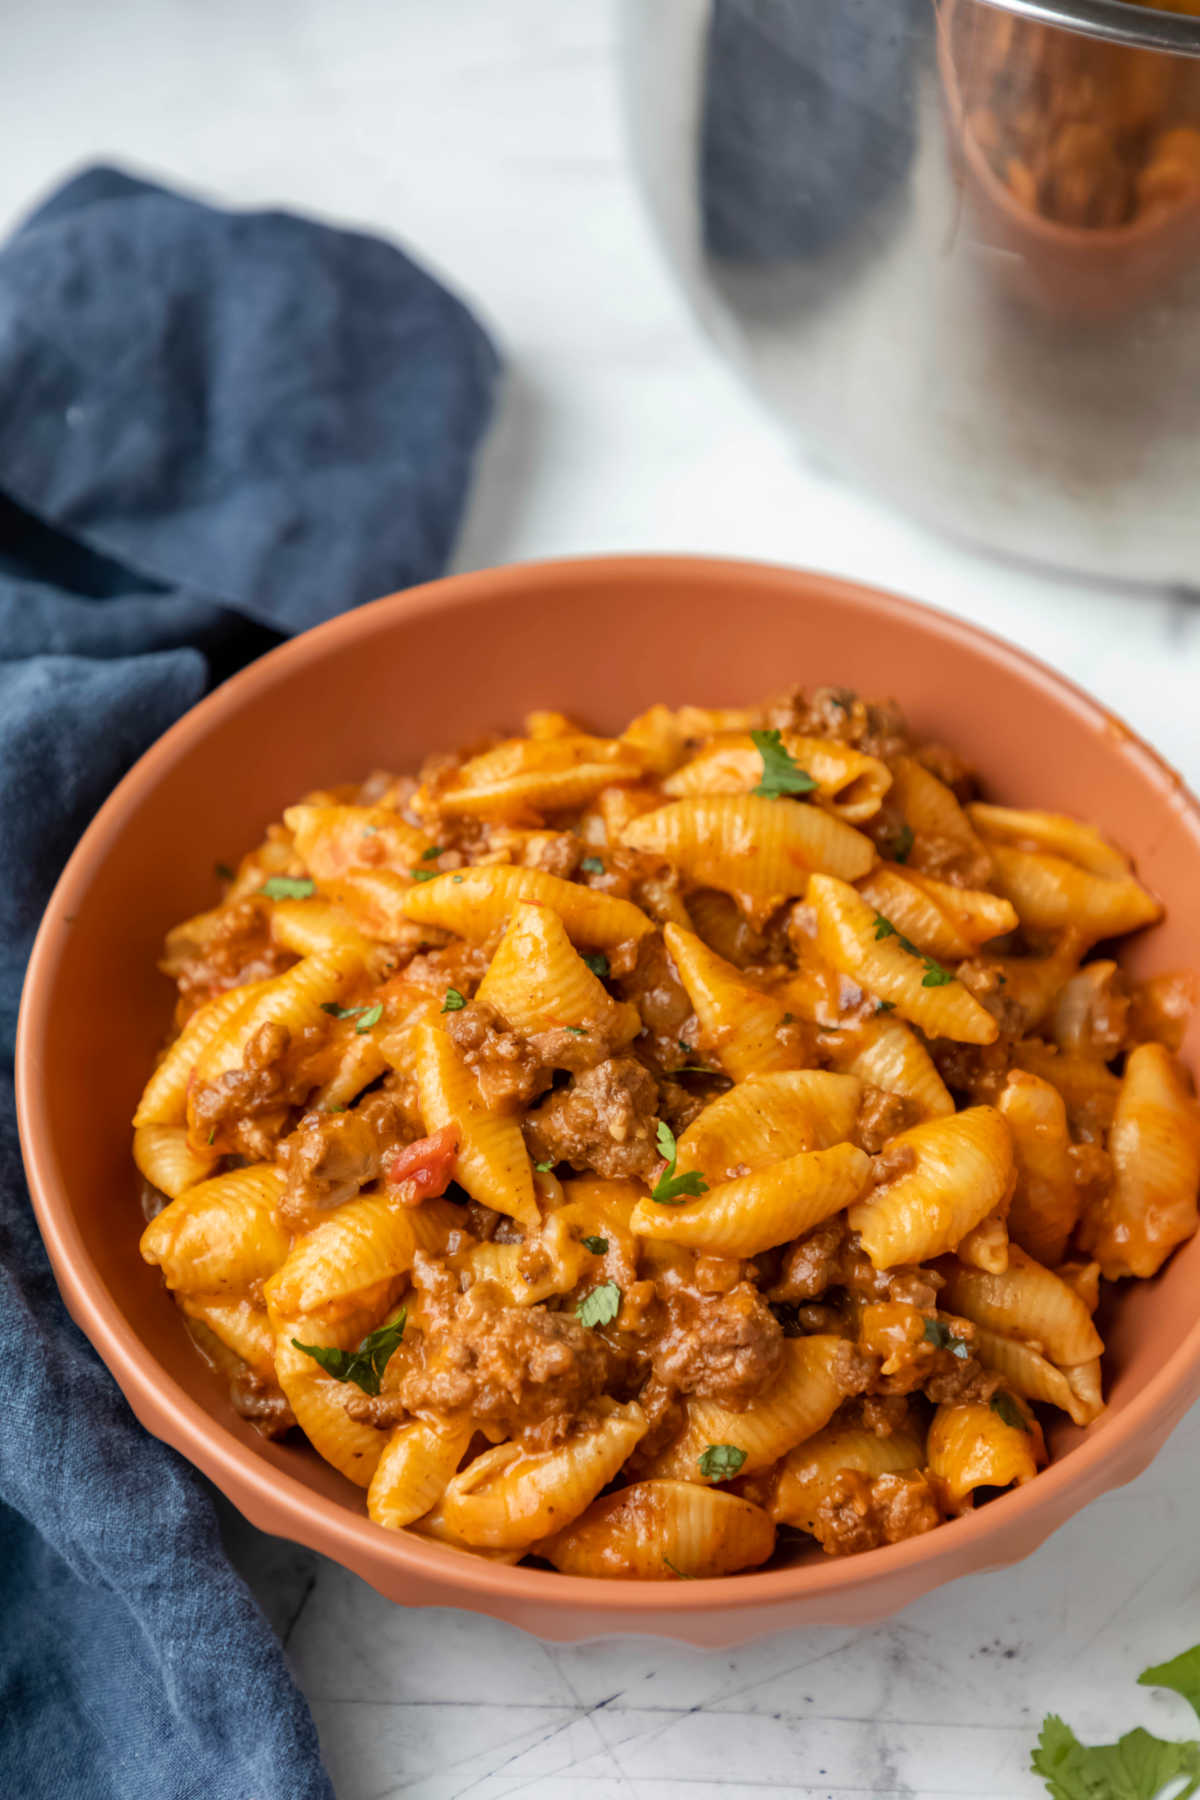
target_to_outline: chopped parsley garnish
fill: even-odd
[[[1174,1800],[1184,1800],[1200,1791],[1200,1741],[1166,1741],[1140,1728],[1123,1735],[1114,1745],[1084,1746],[1060,1717],[1050,1713],[1045,1719],[1031,1762],[1032,1772],[1041,1777],[1052,1800],[1161,1800],[1169,1786]],[[1199,1644],[1168,1662],[1147,1669],[1138,1677],[1139,1685],[1174,1689],[1200,1714],[1200,1648]],[[1172,1785],[1182,1778],[1188,1778],[1186,1787]]]
[[[669,1072],[673,1075],[677,1075],[695,1073],[710,1076],[718,1076],[721,1072],[704,1065],[696,1065],[684,1064]]]
[[[731,1479],[738,1474],[746,1460],[747,1452],[737,1446],[729,1444],[709,1444],[698,1459],[699,1472],[705,1480],[720,1482]]]
[[[605,866],[602,860],[595,856],[590,855],[583,858],[579,866],[581,871],[588,874],[601,875],[605,874]]]
[[[875,940],[879,941],[895,935],[901,948],[921,961],[925,971],[922,982],[922,987],[931,988],[946,985],[955,978],[952,972],[931,957],[925,954],[907,938],[897,931],[896,927],[882,915],[877,913],[875,917]]]
[[[576,1307],[576,1315],[582,1324],[592,1328],[610,1323],[617,1317],[621,1303],[621,1289],[614,1281],[608,1281],[593,1289],[579,1301]]]
[[[752,791],[756,795],[771,798],[811,792],[819,785],[807,772],[799,767],[784,745],[780,729],[751,731],[751,738],[762,759],[763,771],[761,779]]]
[[[214,864],[214,872],[220,880],[228,882],[235,880],[235,870],[225,862],[219,861]]]
[[[610,1246],[606,1238],[598,1236],[584,1236],[581,1241],[584,1248],[594,1255],[604,1255]]]
[[[701,1196],[708,1191],[708,1185],[699,1171],[691,1171],[680,1176],[675,1174],[678,1151],[675,1136],[666,1122],[659,1120],[657,1130],[656,1141],[659,1152],[669,1165],[651,1191],[651,1198],[659,1204],[679,1204],[684,1198]]]
[[[465,878],[462,874],[454,874],[451,878],[453,884],[461,884]]]
[[[892,848],[892,860],[902,864],[906,863],[915,841],[915,835],[910,825],[904,823],[897,832]]]
[[[344,1351],[331,1346],[309,1345],[292,1338],[293,1346],[312,1358],[325,1372],[341,1382],[353,1382],[369,1395],[379,1395],[381,1379],[388,1362],[403,1338],[408,1309],[402,1309],[394,1320],[364,1337],[356,1351]]]
[[[583,954],[582,959],[591,972],[600,979],[606,979],[611,971],[608,956],[602,952]]]
[[[328,1114],[340,1114],[347,1110],[345,1103],[332,1103],[321,1109]]]
[[[575,1035],[589,1035],[589,1028],[581,1026],[570,1025],[565,1027],[568,1032]]]
[[[449,987],[445,993],[441,1010],[443,1014],[462,1010],[466,1004],[466,1000],[460,991],[453,987]]]
[[[695,1580],[697,1577],[680,1569],[676,1565],[670,1558],[663,1554],[662,1559],[664,1565],[678,1578],[682,1580]]]
[[[427,882],[437,878],[440,872],[435,869],[428,869],[413,867],[408,870],[413,882]]]
[[[271,876],[259,890],[262,895],[272,899],[301,899],[309,897],[315,892],[315,883],[311,878],[305,877],[296,878],[284,876]]]
[[[999,1391],[991,1397],[990,1407],[1007,1426],[1028,1433],[1030,1429],[1028,1421],[1013,1397],[1005,1391]]]
[[[373,1005],[344,1008],[334,1002],[322,1003],[321,1010],[339,1020],[356,1019],[355,1031],[357,1035],[363,1035],[379,1022],[383,1011],[382,1002]]]
[[[428,861],[435,860],[442,852],[442,847],[439,845],[431,845],[422,852],[422,861]]]
[[[876,1012],[889,1012],[895,1009],[895,1002],[884,1000],[876,1000]]]
[[[214,1124],[211,1128],[206,1142],[210,1145],[214,1143],[216,1136],[216,1125]]]
[[[957,1359],[964,1360],[969,1356],[969,1347],[966,1341],[954,1334],[945,1322],[937,1318],[926,1318],[923,1336],[925,1341],[940,1349],[949,1349]]]
[[[537,1172],[542,1173],[551,1172],[554,1166],[553,1162],[549,1161],[535,1163],[534,1167]]]

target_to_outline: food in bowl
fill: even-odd
[[[162,967],[178,984],[177,1029],[135,1113],[134,1155],[150,1202],[141,1252],[160,1268],[202,1350],[229,1373],[234,1404],[269,1434],[300,1428],[324,1458],[364,1489],[371,1519],[495,1560],[537,1559],[567,1573],[672,1581],[762,1566],[785,1530],[841,1555],[922,1534],[1035,1475],[1046,1457],[1039,1407],[1089,1425],[1103,1409],[1100,1283],[1152,1275],[1197,1226],[1200,1113],[1178,1060],[1187,984],[1166,976],[1135,984],[1096,946],[1156,922],[1160,906],[1097,828],[1054,813],[984,804],[954,751],[915,739],[897,709],[829,688],[731,711],[653,706],[613,739],[593,736],[554,712],[533,714],[523,736],[305,796],[226,879],[222,903],[170,932]]]

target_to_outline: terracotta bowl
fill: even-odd
[[[1169,767],[1091,699],[1011,647],[957,621],[879,592],[791,569],[701,559],[642,557],[552,563],[463,575],[382,600],[305,635],[231,680],[168,732],[117,788],[82,839],[51,900],[29,964],[17,1050],[21,1134],[37,1215],[69,1310],[104,1358],[142,1424],[194,1461],[258,1527],[317,1548],[399,1602],[474,1607],[558,1640],[639,1629],[715,1646],[798,1624],[852,1625],[879,1619],[950,1578],[1022,1558],[1091,1498],[1138,1475],[1200,1390],[1200,1237],[1178,1254],[1160,1279],[1119,1298],[1109,1327],[1110,1408],[1086,1433],[1065,1425],[1053,1435],[1058,1460],[1031,1484],[930,1535],[850,1559],[812,1561],[709,1583],[612,1583],[490,1563],[379,1528],[365,1518],[361,1494],[301,1444],[267,1444],[239,1419],[190,1342],[157,1272],[142,1264],[129,1120],[169,1014],[171,993],[154,964],[166,927],[216,900],[213,861],[237,856],[298,793],[383,766],[404,770],[431,748],[452,746],[486,726],[514,726],[528,708],[558,706],[609,729],[656,700],[731,703],[823,679],[898,698],[922,730],[950,741],[978,765],[994,798],[1076,812],[1098,822],[1135,855],[1141,875],[1169,906],[1168,921],[1131,952],[1137,971],[1186,966],[1195,954],[1195,898],[1200,889],[1200,809]]]

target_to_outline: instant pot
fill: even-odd
[[[626,0],[623,79],[636,165],[667,254],[701,319],[810,456],[951,533],[993,550],[1100,577],[1200,588],[1200,0],[1178,0],[1166,10],[1115,0]]]

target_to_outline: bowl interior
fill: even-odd
[[[657,700],[732,703],[823,680],[898,699],[922,732],[945,739],[977,765],[993,799],[1076,813],[1096,822],[1134,855],[1140,875],[1168,905],[1168,921],[1133,947],[1128,959],[1139,973],[1188,966],[1196,954],[1189,925],[1200,883],[1200,828],[1195,803],[1167,767],[1094,703],[1017,653],[943,616],[830,579],[754,565],[648,558],[543,565],[461,577],[364,608],[285,647],[223,687],[145,757],[90,828],[48,910],[26,994],[21,1050],[25,1140],[41,1211],[77,1281],[119,1320],[113,1334],[165,1392],[187,1397],[217,1426],[317,1493],[361,1509],[361,1495],[305,1447],[265,1443],[237,1415],[192,1346],[158,1275],[138,1258],[139,1215],[128,1122],[169,1016],[172,990],[154,966],[167,927],[217,900],[214,861],[235,859],[303,791],[380,767],[402,770],[489,727],[518,726],[525,710],[556,706],[606,730]],[[1200,1238],[1186,1247],[1158,1282],[1137,1285],[1114,1309],[1110,1342],[1111,1411],[1091,1431],[1103,1435],[1189,1335],[1200,1266]],[[1060,1455],[1084,1435],[1065,1425],[1057,1435]],[[1184,1051],[1196,1067],[1200,1028]],[[1025,1503],[1026,1491],[998,1502],[999,1509]]]

